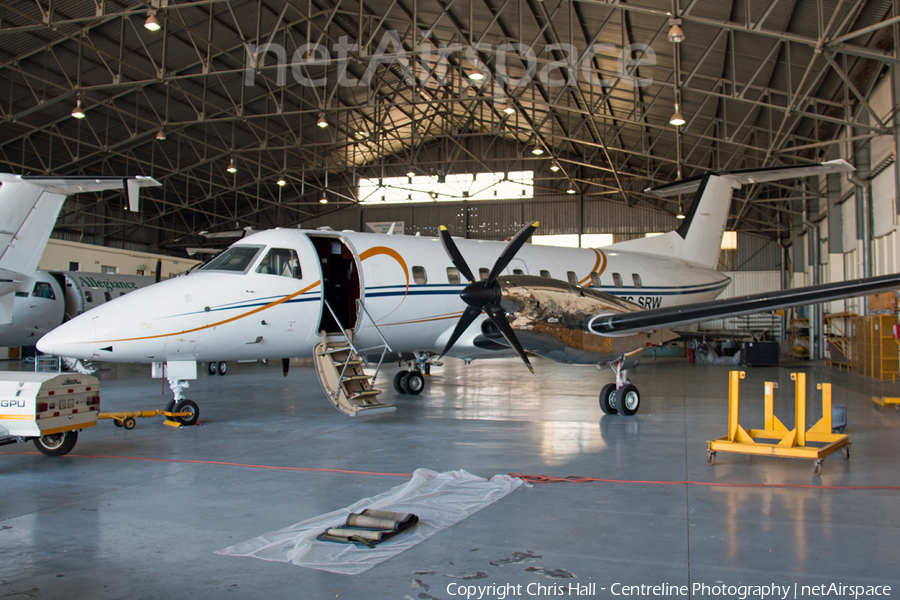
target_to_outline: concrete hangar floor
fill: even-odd
[[[832,381],[835,404],[847,405],[853,454],[848,462],[839,452],[826,459],[821,476],[812,475],[811,461],[720,454],[713,468],[706,464],[706,441],[726,434],[728,368],[690,364],[680,359],[648,360],[631,374],[642,390],[642,409],[636,417],[602,416],[596,396],[613,372],[536,361],[536,377],[515,360],[444,363],[421,397],[399,396],[390,388],[391,366],[380,383],[385,401],[399,406],[395,413],[351,419],[336,412],[324,398],[312,368],[293,368],[284,379],[277,364],[231,364],[227,377],[201,375],[187,394],[200,405],[202,426],[177,429],[163,426],[161,419],[140,419],[131,432],[104,421],[82,433],[72,454],[57,459],[38,454],[30,443],[0,447],[0,599],[236,598],[447,599],[464,597],[465,586],[483,586],[482,598],[559,597],[560,586],[594,584],[588,597],[612,597],[626,585],[710,586],[690,591],[690,597],[738,597],[716,592],[714,586],[771,585],[819,585],[891,586],[893,595],[900,591],[900,525],[896,511],[900,494],[900,413],[871,405],[872,394],[898,395],[898,384],[882,384],[806,363],[810,383]],[[256,559],[216,555],[215,551],[376,496],[408,479],[378,473],[408,474],[420,467],[442,472],[460,469],[482,476],[515,473],[562,477],[574,475],[607,480],[583,483],[545,483],[519,489],[414,547],[356,577]],[[160,408],[170,397],[145,366],[111,366],[101,377],[103,411]],[[743,424],[761,427],[764,380],[777,380],[776,414],[793,426],[793,387],[789,368],[754,368],[741,383]],[[6,361],[1,368],[17,370],[19,363]]]

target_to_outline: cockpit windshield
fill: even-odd
[[[231,246],[207,264],[203,266],[200,270],[210,270],[221,271],[242,272],[246,271],[249,266],[260,252],[262,248],[258,246]]]

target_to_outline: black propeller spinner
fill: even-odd
[[[488,276],[484,281],[476,281],[472,273],[458,249],[445,225],[440,227],[441,241],[454,266],[470,282],[459,295],[467,306],[442,352],[441,357],[447,353],[465,330],[484,312],[498,328],[507,342],[515,351],[533,374],[534,370],[514,332],[506,318],[505,312],[500,305],[501,296],[501,288],[496,280],[501,271],[505,268],[538,227],[539,222],[533,222],[519,231],[510,241],[495,263]]]

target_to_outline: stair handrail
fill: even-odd
[[[330,305],[327,300],[323,297],[323,302],[325,306],[329,311],[339,328],[341,333],[347,342],[354,355],[360,355],[350,338],[347,334],[345,329]],[[343,364],[339,378],[339,381],[343,381],[350,361],[348,360]],[[323,342],[327,346],[327,332],[323,331]],[[339,394],[341,389],[340,384],[333,394]]]
[[[376,379],[387,353],[393,351],[374,320],[366,308],[362,298],[357,299],[357,303],[361,309],[362,313],[369,319],[380,338],[383,344],[381,347],[382,351],[381,356],[374,372],[371,378],[373,384]],[[377,345],[370,348],[365,348],[368,350],[377,348]]]

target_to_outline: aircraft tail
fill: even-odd
[[[693,193],[694,197],[682,223],[676,230],[654,237],[637,239],[614,244],[612,248],[675,257],[708,268],[716,268],[721,246],[721,240],[727,224],[733,192],[745,184],[759,183],[824,174],[854,171],[853,166],[841,159],[821,164],[711,172],[655,188],[645,190],[661,197],[667,197]]]
[[[0,248],[0,273],[27,275],[34,272],[42,255],[63,203],[67,195],[82,192],[115,189],[124,189],[128,192],[130,210],[138,210],[138,188],[161,185],[150,177],[115,178],[111,177],[35,177],[0,174]]]

